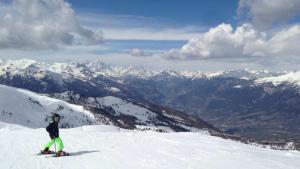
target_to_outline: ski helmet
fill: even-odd
[[[56,113],[53,113],[52,117],[52,121],[57,122],[61,121],[60,120],[60,115]]]

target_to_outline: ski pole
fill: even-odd
[[[56,139],[54,137],[54,142],[55,152],[56,154]]]

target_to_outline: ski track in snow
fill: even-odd
[[[60,133],[65,146],[65,150],[74,156],[70,156],[57,158],[47,158],[51,155],[44,155],[40,156],[36,155],[45,143],[49,142],[49,136],[44,129],[35,129],[21,128],[10,130],[0,128],[0,159],[0,169],[299,169],[300,163],[300,152],[294,151],[281,151],[261,148],[240,143],[211,136],[204,133],[166,133],[144,132],[122,130],[112,126],[84,126],[83,128],[63,129]]]

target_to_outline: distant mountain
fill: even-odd
[[[299,113],[300,105],[298,72],[275,72],[248,70],[240,70],[213,72],[175,71],[171,70],[153,71],[134,66],[124,67],[109,66],[100,62],[68,63],[46,63],[29,60],[2,60],[0,63],[0,83],[3,84],[27,89],[35,92],[53,95],[58,98],[65,93],[71,93],[81,96],[79,100],[66,100],[72,103],[80,104],[86,106],[88,98],[96,99],[111,96],[136,104],[140,103],[144,106],[149,104],[152,107],[164,107],[157,112],[161,113],[163,108],[167,107],[196,116],[231,134],[239,134],[248,138],[257,139],[279,138],[290,139],[300,139],[300,117]],[[88,105],[89,109],[100,107]]]
[[[274,85],[274,81],[269,82],[267,79],[272,79],[271,77],[261,78],[242,78],[234,77],[218,76],[211,78],[204,78],[192,79],[175,77],[171,79],[154,79],[142,80],[137,78],[124,80],[124,85],[129,86],[128,90],[133,92],[147,100],[179,110],[196,115],[229,133],[242,135],[248,138],[258,139],[277,138],[287,138],[300,139],[300,106],[299,86],[295,85],[296,83],[288,80]],[[286,76],[280,75],[279,78]]]
[[[35,75],[34,77],[41,79],[46,76],[51,72],[53,76],[61,75],[62,78],[71,78],[71,77],[84,80],[91,79],[101,76],[112,78],[126,78],[131,77],[145,79],[164,77],[178,77],[191,79],[204,78],[210,78],[223,76],[224,77],[232,77],[248,79],[267,77],[273,75],[278,75],[283,73],[271,73],[265,70],[262,71],[246,70],[221,71],[217,72],[184,71],[164,70],[159,71],[149,70],[142,67],[132,66],[125,67],[111,66],[99,61],[89,62],[85,62],[55,63],[49,64],[51,63],[39,62],[33,60],[23,59],[21,60],[0,60],[0,75]]]
[[[288,72],[288,73],[276,76],[273,76],[261,78],[255,80],[256,84],[261,85],[266,84],[268,83],[273,85],[274,86],[281,86],[286,84],[287,85],[292,86],[290,87],[300,88],[300,71],[296,71],[298,72]]]

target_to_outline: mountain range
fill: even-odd
[[[122,100],[113,100],[120,105],[123,101],[142,106],[158,109],[161,114],[164,109],[169,109],[177,114],[184,114],[186,120],[190,117],[204,120],[227,133],[232,134],[237,134],[250,139],[262,140],[267,139],[300,139],[300,120],[299,107],[300,99],[299,95],[300,79],[300,72],[269,72],[265,70],[260,71],[250,70],[239,70],[212,72],[200,72],[167,70],[157,71],[150,70],[140,67],[129,66],[125,67],[111,66],[98,61],[92,62],[50,63],[40,62],[32,60],[0,60],[0,83],[6,85],[25,89],[40,93],[46,94],[52,97],[61,99],[73,104],[79,104],[90,109],[104,109],[94,101],[106,97],[111,98],[117,98]],[[89,100],[94,100],[92,105]]]

